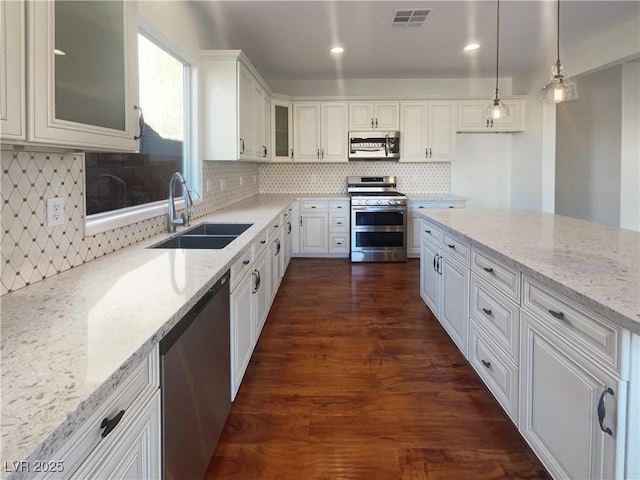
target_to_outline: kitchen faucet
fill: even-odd
[[[168,202],[167,229],[168,233],[175,233],[177,225],[189,226],[189,222],[191,214],[190,207],[194,204],[190,193],[186,185],[186,181],[180,172],[175,172],[171,177],[169,181],[169,195]],[[182,183],[185,206],[185,212],[182,213],[180,218],[176,218],[174,194],[173,189],[174,183],[177,179]]]

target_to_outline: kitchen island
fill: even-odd
[[[640,478],[640,368],[640,234],[634,232],[561,216],[531,211],[504,210],[415,210],[423,220],[421,236],[421,296],[538,456],[555,478]]]

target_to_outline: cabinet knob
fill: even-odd
[[[487,315],[490,316],[492,315],[492,311],[493,310],[489,309],[482,307],[482,311]]]
[[[449,248],[454,249],[455,249],[455,245],[453,244],[447,244]]]
[[[491,363],[488,361],[484,361],[486,360],[481,359],[482,364],[487,368],[491,368]]]
[[[244,264],[245,266],[249,264],[251,262],[248,260],[244,260],[243,262],[243,266]]]

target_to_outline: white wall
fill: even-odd
[[[549,64],[537,66],[528,72],[513,79],[512,90],[513,95],[527,95],[527,131],[513,137],[512,184],[512,208],[527,208],[538,209],[554,213],[555,181],[555,109],[554,105],[540,104],[538,98],[539,91],[549,78],[551,65],[555,57],[555,52],[549,52]],[[572,48],[561,51],[562,59],[569,75],[579,76],[622,63],[640,55],[640,42],[637,37],[640,30],[640,17],[636,17],[613,29],[597,35],[585,42]],[[640,182],[635,180],[626,189],[640,190]],[[580,91],[580,81],[578,77],[577,82]]]
[[[459,133],[456,136],[456,156],[451,165],[451,193],[465,196],[471,198],[466,207],[473,208],[511,208],[511,165],[512,137],[519,134]]]
[[[620,209],[620,179],[622,100],[621,90],[622,80],[622,66],[616,66],[579,78],[580,97],[575,100],[559,104],[556,111],[555,213],[619,227]]]
[[[622,65],[622,129],[621,152],[620,185],[620,227],[633,230],[640,231],[640,114],[640,62],[632,62]]]

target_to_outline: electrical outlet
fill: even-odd
[[[225,190],[226,186],[226,180],[224,179],[220,179],[220,190]]]
[[[253,175],[253,183],[255,184],[257,181],[257,179],[256,175]]]
[[[46,206],[46,212],[47,226],[53,226],[62,225],[65,223],[64,202],[64,198],[51,198],[47,199]]]
[[[208,179],[206,181],[206,191],[209,192],[211,191],[211,181],[212,180]]]
[[[242,186],[243,184],[243,178],[241,175],[239,178],[239,185]]]

